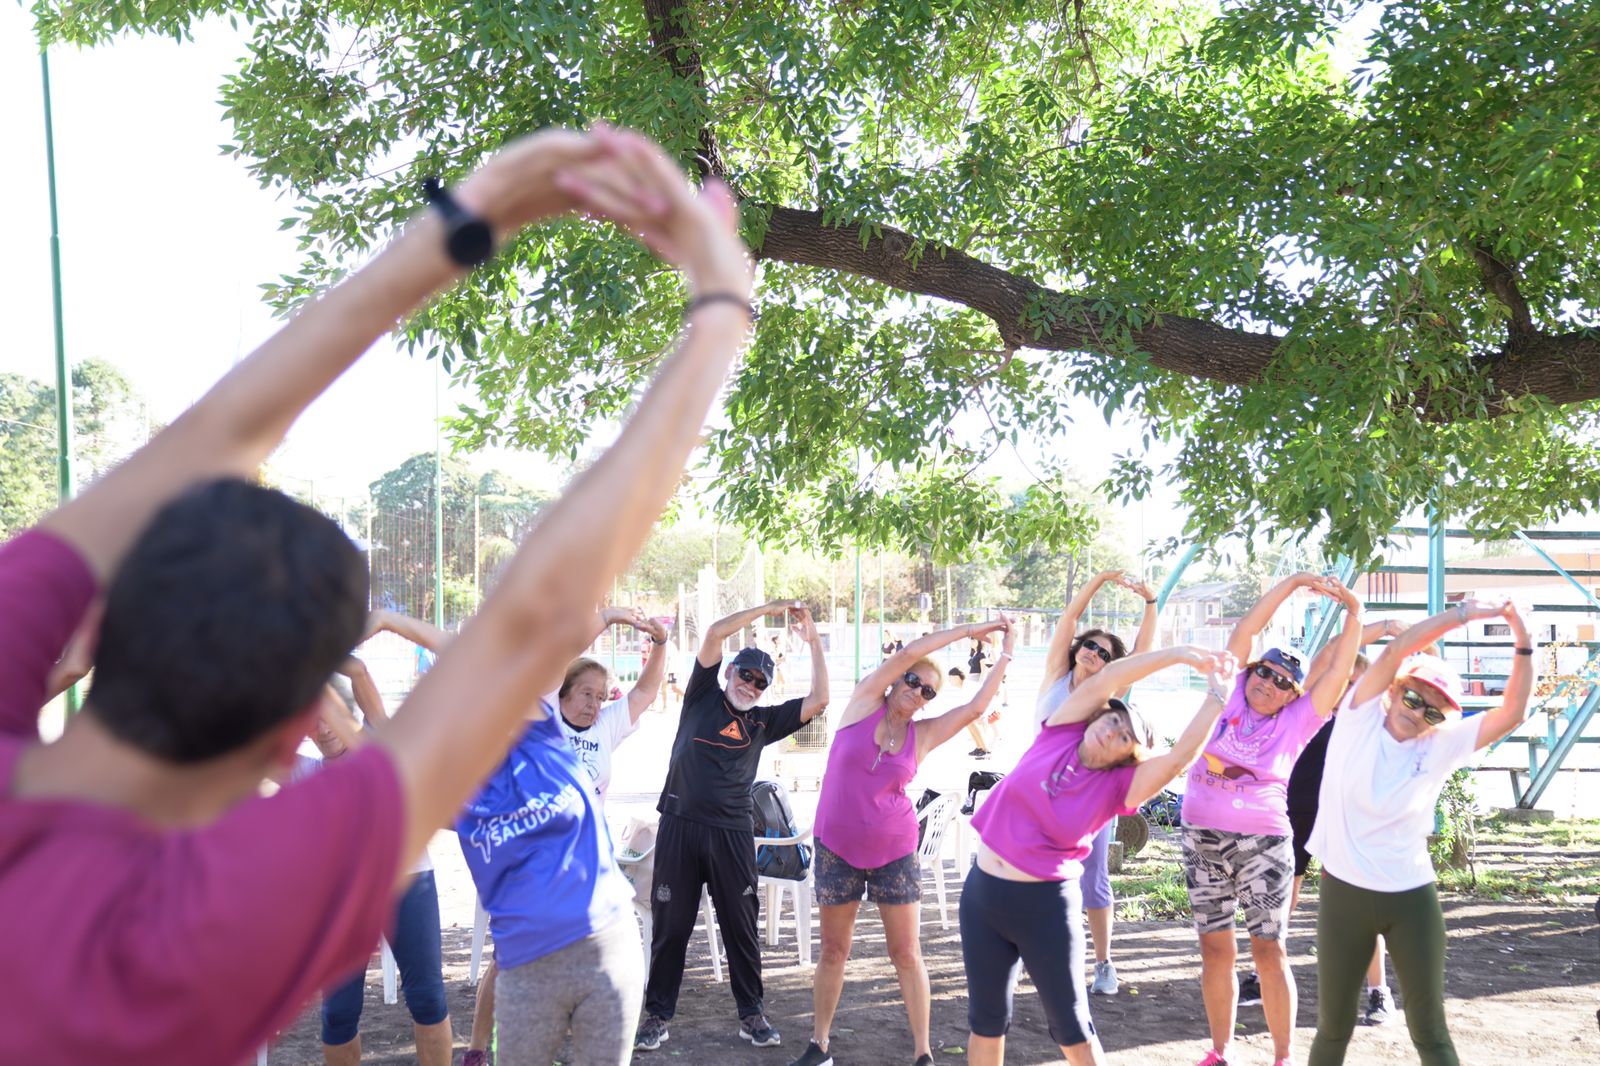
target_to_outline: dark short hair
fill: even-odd
[[[1115,634],[1102,629],[1092,628],[1081,632],[1070,645],[1067,661],[1069,672],[1075,662],[1079,651],[1086,640],[1093,638],[1102,638],[1110,645],[1109,649],[1112,653],[1112,662],[1128,655],[1125,643]]]
[[[314,704],[329,676],[361,638],[367,613],[367,572],[362,554],[332,520],[278,492],[238,479],[223,479],[198,486],[164,506],[138,538],[110,581],[96,654],[94,678],[86,708],[112,735],[146,753],[177,764],[198,763],[241,748]]]

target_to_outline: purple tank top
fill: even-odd
[[[854,867],[871,870],[915,852],[918,841],[917,813],[905,790],[917,771],[915,724],[908,725],[906,738],[897,752],[881,752],[874,738],[877,725],[887,713],[886,703],[863,720],[837,730],[830,750],[820,793],[813,836]]]
[[[1020,871],[1044,880],[1070,880],[1082,875],[1082,860],[1090,853],[1093,836],[1116,815],[1135,813],[1124,805],[1136,766],[1099,770],[1082,767],[1077,752],[1088,726],[1084,721],[1057,726],[1045,726],[1011,772],[992,791],[971,821],[984,844]]]

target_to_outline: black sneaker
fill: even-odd
[[[643,1023],[638,1027],[634,1046],[636,1050],[649,1051],[658,1049],[669,1037],[667,1020],[653,1016],[647,1016]]]
[[[1239,995],[1238,1002],[1240,1006],[1260,1005],[1262,1001],[1260,984],[1258,975],[1254,970],[1241,976],[1238,982]]]
[[[828,1052],[822,1050],[814,1041],[810,1041],[801,1056],[792,1062],[789,1066],[833,1066],[834,1060]]]
[[[751,1042],[756,1047],[774,1047],[781,1045],[781,1035],[768,1022],[763,1015],[752,1015],[740,1019],[740,1037]]]
[[[935,1066],[935,1061],[930,1054],[925,1054],[918,1057],[912,1066]]]

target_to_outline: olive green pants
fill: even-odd
[[[1318,974],[1318,1023],[1308,1066],[1336,1066],[1343,1063],[1357,1017],[1363,981],[1379,936],[1384,937],[1400,991],[1408,1030],[1423,1066],[1460,1066],[1448,1029],[1443,1006],[1446,929],[1434,884],[1402,892],[1378,892],[1357,887],[1322,872],[1317,930]]]

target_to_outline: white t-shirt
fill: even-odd
[[[631,720],[627,696],[603,705],[593,724],[586,730],[576,730],[555,710],[556,721],[578,759],[594,782],[596,796],[603,805],[611,776],[612,754],[616,747],[637,729],[637,724]]]
[[[1481,719],[1473,718],[1445,722],[1424,738],[1399,742],[1387,731],[1381,696],[1338,712],[1330,739],[1320,791],[1318,815],[1307,848],[1333,876],[1358,887],[1381,892],[1405,892],[1435,881],[1426,838],[1433,828],[1436,800],[1450,774],[1474,761]]]
[[[1046,721],[1062,704],[1071,693],[1074,687],[1073,672],[1069,669],[1061,678],[1041,690],[1036,702],[1034,721],[1036,733],[1042,730]]]

